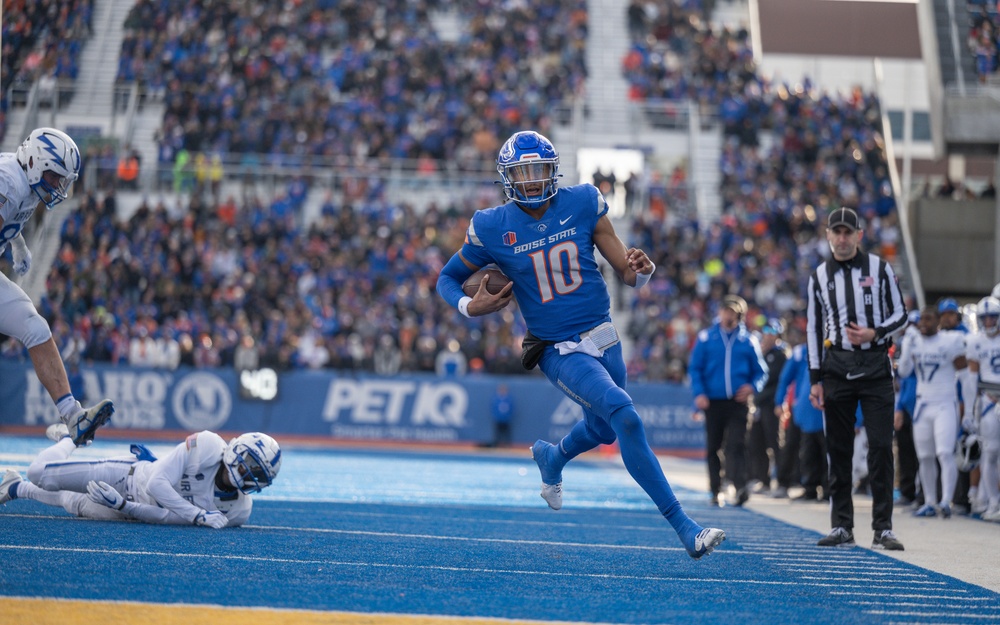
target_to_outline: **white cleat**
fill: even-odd
[[[547,503],[552,510],[559,510],[562,506],[562,487],[561,483],[551,485],[542,483],[542,486],[540,495]]]
[[[70,436],[76,446],[88,445],[93,441],[96,431],[110,420],[115,410],[113,403],[106,399],[99,402],[89,409],[83,409],[67,420],[66,425]]]
[[[19,473],[13,470],[7,470],[4,475],[2,481],[0,481],[0,505],[4,504],[14,498],[10,496],[10,489],[16,484],[21,482],[22,478]]]
[[[61,422],[50,425],[46,430],[46,437],[55,442],[59,442],[63,438],[69,438],[69,433],[68,426]]]
[[[561,470],[554,470],[549,465],[549,456],[554,450],[554,446],[546,441],[537,440],[531,448],[532,456],[538,466],[542,479],[541,497],[545,500],[551,509],[558,510],[562,508],[562,489]]]
[[[689,554],[693,559],[698,559],[705,555],[709,554],[726,539],[724,530],[713,528],[704,528],[695,536],[692,547],[686,547]]]

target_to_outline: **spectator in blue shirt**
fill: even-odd
[[[799,458],[801,478],[801,483],[805,491],[793,499],[797,501],[815,501],[822,500],[818,490],[823,489],[822,501],[828,497],[827,454],[823,425],[823,412],[812,405],[809,395],[811,386],[806,345],[802,343],[794,347],[791,356],[782,370],[776,393],[778,397],[785,397],[790,386],[794,385],[794,395],[791,408],[793,420],[800,432]]]
[[[763,388],[767,378],[767,369],[758,340],[745,326],[744,319],[748,309],[746,301],[736,295],[727,295],[723,299],[719,314],[719,321],[709,328],[700,332],[692,352],[689,367],[691,386],[696,409],[705,413],[707,460],[712,501],[718,503],[722,485],[722,466],[719,454],[725,443],[726,477],[736,488],[735,505],[741,506],[749,499],[746,436],[749,397]]]

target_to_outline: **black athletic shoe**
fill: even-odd
[[[904,547],[902,544],[891,530],[875,531],[872,545],[872,549],[884,550],[903,551]]]
[[[849,547],[856,545],[852,532],[842,527],[835,527],[828,535],[818,541],[817,545],[827,547]]]

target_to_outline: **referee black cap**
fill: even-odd
[[[828,221],[828,228],[832,229],[837,226],[846,226],[852,230],[856,231],[861,229],[861,224],[859,216],[853,209],[846,207],[842,207],[831,211]]]

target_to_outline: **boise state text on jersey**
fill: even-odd
[[[597,263],[593,235],[597,221],[609,211],[606,201],[594,185],[583,184],[559,189],[542,218],[535,219],[512,203],[475,212],[461,254],[468,261],[479,266],[495,263],[514,283],[514,294],[527,326],[535,336],[548,341],[568,340],[610,319],[610,299],[606,285]]]

